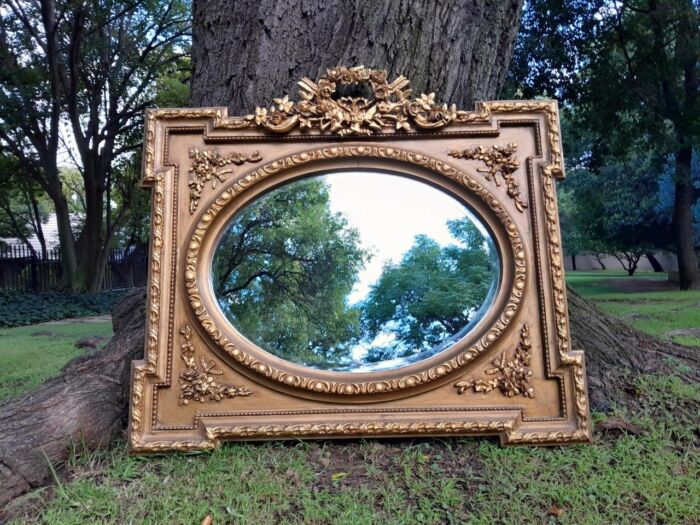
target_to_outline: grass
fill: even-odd
[[[226,444],[212,454],[128,457],[121,442],[109,450],[75,456],[66,465],[70,480],[51,490],[57,495],[47,502],[46,491],[30,496],[24,503],[29,510],[17,516],[14,523],[77,524],[90,523],[197,524],[210,514],[214,525],[227,523],[254,524],[297,523],[320,524],[431,524],[435,523],[510,524],[550,523],[583,524],[695,523],[700,513],[700,457],[697,453],[698,420],[693,416],[700,408],[700,386],[683,384],[675,378],[649,377],[637,381],[642,409],[633,414],[617,413],[609,417],[623,417],[638,427],[639,434],[596,432],[594,445],[556,448],[500,448],[494,441],[482,439],[393,441]]]
[[[6,329],[0,329],[0,360],[2,367],[0,374],[0,401],[4,400],[35,388],[51,377],[55,376],[68,361],[77,356],[82,354],[87,350],[76,347],[76,341],[96,336],[103,337],[106,341],[112,334],[112,326],[110,321],[103,322],[79,323],[51,323]]]
[[[64,466],[57,485],[31,493],[18,504],[13,524],[142,524],[199,524],[207,516],[213,517],[213,525],[297,523],[316,524],[431,524],[435,523],[504,524],[700,524],[700,456],[698,452],[700,385],[688,385],[673,377],[643,376],[635,381],[638,409],[628,413],[620,408],[609,414],[593,414],[597,422],[623,419],[632,430],[596,430],[593,445],[555,448],[502,448],[490,439],[259,443],[230,443],[210,454],[129,457],[121,440],[109,449],[91,452],[76,449]],[[580,272],[567,276],[570,285],[614,315],[621,315],[644,331],[668,337],[670,330],[700,327],[699,292],[643,291],[644,283],[660,279],[656,274],[641,274],[632,278],[642,291],[620,292],[619,281],[629,279],[621,272]],[[39,327],[0,331],[0,356],[3,360],[9,349],[35,344],[30,333]],[[22,342],[7,346],[2,335],[15,332]],[[700,344],[691,336],[686,344]]]
[[[667,280],[666,273],[641,272],[630,278],[622,271],[597,271],[595,272],[568,272],[566,281],[580,294],[595,301],[603,310],[628,322],[640,330],[659,337],[671,339],[677,343],[689,346],[700,346],[700,335],[689,333],[684,334],[677,331],[688,331],[700,328],[700,290],[690,291],[669,290],[643,291],[646,285],[659,285]],[[622,287],[640,291],[620,291]]]

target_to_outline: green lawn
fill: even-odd
[[[76,347],[76,342],[91,337],[103,337],[105,343],[112,334],[112,322],[75,323],[48,323],[8,329],[0,329],[0,360],[2,367],[0,374],[0,401],[32,389],[57,374],[62,367],[71,359],[87,351]]]
[[[659,288],[668,281],[666,273],[641,272],[630,278],[622,271],[597,271],[595,272],[568,272],[566,281],[580,294],[595,301],[602,309],[613,315],[621,318],[641,330],[657,336],[671,339],[680,344],[700,347],[700,290],[682,292],[673,289],[645,291],[645,287]],[[620,288],[635,290],[624,292]]]
[[[211,454],[150,457],[128,457],[121,442],[109,450],[75,457],[67,463],[68,481],[33,494],[23,502],[28,510],[13,523],[78,524],[92,523],[135,524],[198,524],[211,513],[214,525],[229,523],[254,524],[300,523],[317,524],[431,524],[435,523],[512,524],[638,524],[643,523],[692,524],[700,514],[700,456],[697,452],[698,412],[700,405],[700,388],[667,378],[644,378],[637,383],[644,409],[634,414],[617,414],[638,427],[639,435],[596,433],[594,445],[556,448],[501,448],[491,439],[475,439],[239,444],[227,444]],[[48,493],[57,495],[47,501]]]
[[[700,523],[700,455],[698,451],[700,388],[669,377],[645,376],[636,381],[640,409],[632,413],[594,414],[596,421],[621,418],[637,428],[634,433],[596,430],[593,445],[556,448],[501,448],[491,439],[400,440],[227,444],[211,454],[129,457],[121,440],[108,450],[74,454],[61,471],[58,484],[26,496],[13,523],[77,524],[92,523],[198,524],[210,514],[214,525],[227,523],[390,524],[436,523],[507,524],[683,524]],[[608,272],[580,272],[567,277],[575,288],[613,314],[625,316],[641,329],[663,335],[674,329],[700,327],[696,303],[700,302],[700,294],[671,291],[622,293],[618,290],[623,274]],[[654,274],[642,274],[631,279],[655,281]],[[33,327],[28,327],[21,344],[27,346]],[[0,357],[4,359],[9,345],[0,344]],[[691,337],[685,344],[697,344]]]

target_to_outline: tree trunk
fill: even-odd
[[[78,263],[76,252],[75,238],[72,231],[70,214],[66,198],[60,186],[49,193],[54,205],[56,217],[60,249],[62,260],[62,284],[66,287],[72,290],[78,289],[76,281],[76,274]]]
[[[571,254],[570,258],[571,258],[572,267],[572,271],[576,271],[577,269],[576,260],[576,256],[575,254]]]
[[[639,331],[619,319],[610,316],[602,312],[591,302],[579,296],[569,288],[568,293],[572,341],[572,348],[583,349],[585,353],[591,405],[594,410],[607,411],[614,405],[622,406],[634,403],[635,396],[631,381],[639,374],[679,375],[689,381],[700,381],[700,355],[695,348],[686,347],[662,340]],[[680,373],[681,366],[674,367],[669,358],[673,358],[686,365],[686,371]]]
[[[698,260],[694,248],[694,235],[692,211],[694,190],[691,173],[692,148],[686,145],[676,155],[675,192],[673,221],[676,239],[676,252],[678,263],[680,286],[681,290],[687,290],[696,288],[700,286],[698,265]]]
[[[656,258],[654,253],[650,251],[646,252],[645,253],[645,257],[646,256],[653,269],[656,273],[664,272],[664,270],[663,266],[657,258]]]
[[[145,338],[145,291],[141,289],[128,295],[115,310],[113,320],[115,335],[105,349],[95,354],[77,358],[66,365],[60,376],[47,382],[36,390],[4,403],[0,411],[0,508],[14,497],[51,480],[48,459],[53,463],[65,460],[72,444],[85,444],[91,448],[107,444],[122,432],[126,424],[131,361],[142,357]]]
[[[489,1],[485,0],[417,0],[398,2],[391,0],[360,0],[353,2],[337,0],[212,0],[194,2],[192,102],[193,106],[228,106],[232,114],[246,114],[258,105],[268,105],[274,97],[296,94],[296,82],[305,76],[316,80],[328,67],[361,65],[388,70],[390,78],[402,74],[410,79],[414,94],[435,92],[438,100],[456,104],[463,109],[471,109],[475,100],[494,99],[503,84],[512,54],[522,0]]]
[[[595,257],[602,270],[606,270],[607,269],[606,266],[603,261],[603,256],[600,254],[596,254]]]

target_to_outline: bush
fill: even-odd
[[[81,317],[108,314],[124,295],[126,291],[111,291],[92,293],[61,292],[57,291],[33,292],[0,290],[0,327],[13,327],[34,324],[54,320],[59,320],[74,317]]]

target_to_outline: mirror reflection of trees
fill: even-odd
[[[372,362],[403,357],[434,349],[465,328],[476,316],[494,284],[494,252],[487,248],[486,238],[466,215],[463,219],[448,221],[448,229],[457,243],[442,247],[434,240],[424,235],[417,236],[413,245],[398,263],[386,264],[377,283],[372,286],[368,297],[362,306],[362,318],[365,338],[374,342],[369,349],[366,360]]]
[[[254,343],[288,361],[321,369],[350,370],[370,367],[383,361],[439,351],[463,336],[481,313],[498,279],[499,263],[491,239],[480,231],[466,211],[461,218],[445,221],[451,242],[442,244],[425,234],[415,235],[413,244],[398,261],[387,260],[376,282],[368,283],[366,296],[351,305],[349,298],[372,254],[362,246],[360,234],[345,215],[332,212],[329,185],[323,178],[313,177],[279,187],[245,207],[227,227],[216,250],[212,268],[212,284],[221,309],[236,328]],[[406,224],[407,228],[417,228],[421,221],[417,218],[415,224]]]
[[[328,186],[320,179],[306,179],[277,189],[246,207],[232,222],[221,239],[213,262],[212,275],[214,290],[224,312],[238,330],[260,346],[295,362],[327,367],[346,359],[352,345],[361,335],[359,308],[349,306],[346,300],[368,255],[359,246],[358,232],[349,226],[345,218],[330,211]]]

